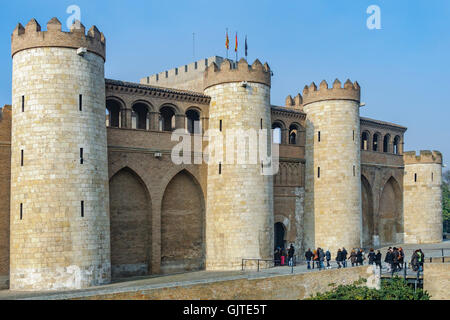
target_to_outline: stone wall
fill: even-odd
[[[109,205],[105,116],[104,59],[89,51],[83,56],[79,56],[76,49],[66,48],[36,48],[17,52],[13,59],[13,109],[11,173],[11,251],[10,288],[14,290],[53,290],[84,287],[110,282],[110,250]],[[82,95],[82,111],[79,105],[79,95]],[[81,163],[81,148],[83,148],[83,163]]]
[[[424,288],[431,296],[431,300],[450,300],[450,259],[445,258],[447,262],[443,263],[438,259],[432,263],[428,262],[424,264]]]
[[[9,232],[10,198],[11,150],[11,106],[4,106],[0,111],[0,199],[1,197],[0,206],[0,289],[8,287],[9,275],[9,249],[10,245],[9,240]]]
[[[100,292],[93,294],[79,295],[73,299],[118,300],[171,300],[175,299],[180,300],[299,300],[308,298],[317,293],[322,292],[326,292],[331,290],[330,284],[343,285],[351,284],[361,278],[367,279],[367,286],[373,288],[379,287],[379,278],[373,274],[373,268],[366,266],[352,268],[328,270],[317,272],[289,275],[284,275],[256,278],[241,277],[235,280],[219,281],[212,281],[208,283],[179,285],[172,287],[150,289],[138,288],[131,290],[122,289],[121,292],[117,292],[104,294]]]
[[[335,252],[343,246],[348,249],[360,246],[361,232],[361,180],[359,103],[351,100],[331,100],[310,103],[303,107],[307,115],[306,126],[306,175],[305,221],[304,226],[306,247],[313,248],[320,247]]]
[[[206,231],[206,270],[240,269],[241,265],[241,259],[248,258],[272,259],[273,249],[273,177],[262,175],[262,165],[258,156],[256,163],[242,164],[237,163],[238,149],[235,145],[234,149],[226,147],[224,152],[233,154],[234,160],[229,159],[222,165],[215,161],[208,164]],[[222,122],[222,131],[226,137],[231,134],[236,134],[238,130],[252,130],[255,134],[261,129],[271,129],[270,98],[270,87],[264,84],[251,82],[245,87],[238,82],[231,82],[222,84],[216,84],[205,90],[205,94],[211,96],[211,101],[209,113],[209,128],[218,132]],[[249,156],[258,151],[247,148],[243,154]],[[245,74],[245,66],[248,73],[248,66],[244,65],[240,70],[240,74]],[[210,143],[209,147],[211,159],[215,152]]]
[[[442,157],[433,161],[426,161],[426,157],[422,156],[421,161],[411,161],[406,154],[405,159],[404,194],[405,243],[437,243],[442,241],[443,230],[442,203]]]

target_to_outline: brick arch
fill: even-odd
[[[169,107],[174,109],[175,115],[180,114],[184,114],[183,110],[177,105],[173,103],[169,103],[165,102],[158,106],[157,110],[160,112],[160,110],[164,107]]]
[[[151,273],[152,239],[152,200],[146,184],[135,171],[126,166],[116,172],[111,178],[109,182],[110,196],[110,222],[111,260],[112,274],[113,278],[146,275]]]
[[[378,224],[378,229],[381,245],[393,244],[402,241],[401,236],[403,232],[403,220],[402,205],[403,197],[400,185],[395,177],[392,174],[382,186],[379,203]]]
[[[140,99],[133,101],[132,105],[131,103],[131,108],[137,104],[142,104],[146,106],[148,112],[152,112],[156,109],[155,108],[152,103],[146,100]]]
[[[196,178],[187,170],[180,170],[176,175],[172,177],[165,188],[161,201],[161,269],[163,273],[168,273],[200,270],[204,268],[205,260],[205,199],[201,186]]]

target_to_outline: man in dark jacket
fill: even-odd
[[[375,262],[376,266],[380,268],[380,272],[382,268],[381,262],[382,258],[382,254],[381,254],[380,250],[377,250],[377,254],[375,256]]]
[[[294,263],[294,256],[295,250],[293,244],[291,244],[289,249],[288,250],[288,262],[289,266],[291,266],[292,267]]]
[[[384,262],[387,263],[387,271],[390,272],[392,270],[393,266],[392,267],[393,260],[393,256],[392,247],[389,247],[389,248],[386,254]]]
[[[310,264],[313,256],[313,254],[310,248],[308,248],[308,249],[305,253],[305,257],[307,264],[307,269],[311,269],[311,268]],[[314,268],[314,263],[313,266]]]
[[[347,266],[347,254],[348,254],[345,248],[343,246],[342,253],[342,257],[343,267],[346,268]]]
[[[330,262],[331,258],[331,254],[329,250],[327,249],[326,253],[325,254],[326,259],[327,263],[327,269],[330,269],[331,267]]]

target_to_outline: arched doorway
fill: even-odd
[[[402,241],[398,235],[403,232],[402,202],[402,194],[398,183],[392,176],[386,183],[383,189],[380,199],[379,211],[378,228],[381,245],[391,244]]]
[[[175,128],[175,109],[170,106],[165,106],[160,109],[160,130],[163,131],[173,131]]]
[[[188,172],[183,170],[172,179],[167,186],[162,200],[161,223],[161,272],[168,273],[199,270],[204,268],[205,256],[204,233],[204,212],[205,208],[203,194],[200,186],[193,176]]]
[[[274,226],[274,249],[278,248],[285,248],[285,231],[286,231],[284,226],[283,223],[279,222],[276,222]]]
[[[186,112],[187,129],[190,134],[196,133],[200,133],[200,114],[198,111],[191,109]]]
[[[151,203],[148,191],[143,182],[135,172],[128,168],[124,168],[113,176],[110,181],[110,203],[111,257],[112,277],[116,278],[132,276],[145,275],[150,273],[151,259]]]
[[[107,99],[106,102],[107,127],[117,127],[117,129],[120,125],[120,121],[121,107],[122,109],[121,103],[114,99]]]
[[[373,202],[372,189],[369,182],[363,174],[361,177],[361,183],[362,215],[362,228],[363,232],[362,236],[363,246],[366,247],[373,246],[374,225],[373,212]]]
[[[149,110],[147,105],[143,103],[135,103],[132,107],[132,128],[135,129],[147,130],[149,127]]]

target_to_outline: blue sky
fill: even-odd
[[[192,32],[196,34],[196,60],[217,54],[225,56],[225,28],[230,30],[231,47],[234,47],[234,32],[239,31],[240,51],[243,56],[244,35],[248,36],[249,60],[259,59],[268,62],[273,70],[272,104],[283,105],[286,95],[301,92],[305,84],[326,79],[330,84],[335,78],[357,80],[362,88],[362,99],[367,105],[361,109],[361,115],[407,126],[405,150],[433,149],[442,151],[445,157],[450,155],[450,111],[449,104],[450,82],[450,1],[446,0],[377,0],[251,1],[220,1],[204,0],[200,1],[96,0],[52,0],[30,1],[18,0],[0,2],[0,106],[11,102],[11,83],[10,35],[18,21],[24,25],[34,16],[45,29],[46,22],[56,15],[64,25],[69,16],[66,12],[68,5],[79,5],[82,22],[88,28],[94,23],[107,37],[106,77],[137,82],[142,77],[193,61]],[[381,30],[369,30],[366,25],[367,9],[371,5],[378,5],[381,10]]]

